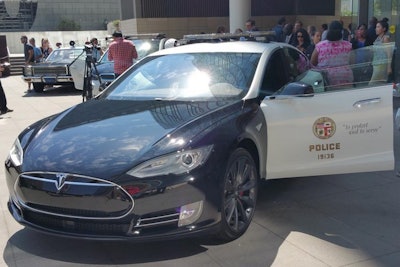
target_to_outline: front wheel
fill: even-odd
[[[241,236],[248,228],[254,215],[256,203],[258,187],[258,174],[256,165],[253,158],[249,152],[242,148],[238,148],[230,156],[226,169],[223,182],[223,193],[222,198],[220,231],[217,235],[217,238],[227,241],[233,240]]]

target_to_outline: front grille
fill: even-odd
[[[34,75],[66,75],[68,74],[67,69],[66,67],[36,67],[32,69]]]
[[[124,236],[128,233],[130,222],[120,223],[114,223],[102,221],[88,220],[68,220],[68,218],[64,218],[50,215],[46,214],[36,213],[28,210],[24,210],[23,215],[25,220],[33,224],[38,226],[56,231],[60,231],[66,233],[70,233],[87,235],[116,236]]]
[[[40,172],[28,172],[20,175],[17,181],[16,192],[20,205],[27,209],[42,213],[50,214],[68,218],[93,219],[110,219],[124,217],[133,210],[134,202],[132,198],[123,188],[116,184],[106,180],[85,176],[66,173]]]

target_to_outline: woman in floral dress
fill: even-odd
[[[349,65],[350,63],[350,53],[352,49],[352,44],[348,41],[342,39],[342,35],[343,25],[338,21],[332,21],[328,28],[327,39],[318,43],[316,45],[311,57],[311,62],[316,68],[325,72],[328,84],[330,86],[348,85],[353,83],[353,74]]]

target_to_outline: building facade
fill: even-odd
[[[367,23],[370,17],[375,16],[379,19],[387,16],[391,25],[397,25],[398,18],[397,9],[399,0],[282,0],[278,1],[274,0],[204,0],[200,1],[186,0],[121,0],[121,29],[125,32],[133,33],[150,32],[163,32],[169,36],[178,38],[183,35],[204,32],[208,33],[215,32],[218,26],[223,25],[230,32],[236,30],[229,27],[231,23],[229,19],[230,5],[239,3],[242,7],[248,3],[249,7],[248,17],[255,19],[257,27],[262,30],[269,30],[275,25],[280,17],[285,16],[289,23],[300,19],[305,26],[312,25],[318,27],[324,23],[328,23],[333,20],[342,20],[346,26],[351,23],[356,26],[362,23]],[[240,26],[244,27],[244,20]]]
[[[77,30],[102,30],[106,29],[108,23],[115,20],[119,20],[121,16],[120,11],[121,11],[120,0],[92,0],[88,1],[74,0],[2,0],[0,3],[0,32],[35,31],[56,31],[60,29],[60,22],[68,23],[73,22]]]

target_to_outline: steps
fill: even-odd
[[[9,59],[10,61],[10,75],[14,76],[18,75],[22,75],[22,68],[24,67],[25,63],[24,56],[22,55],[10,55]]]

